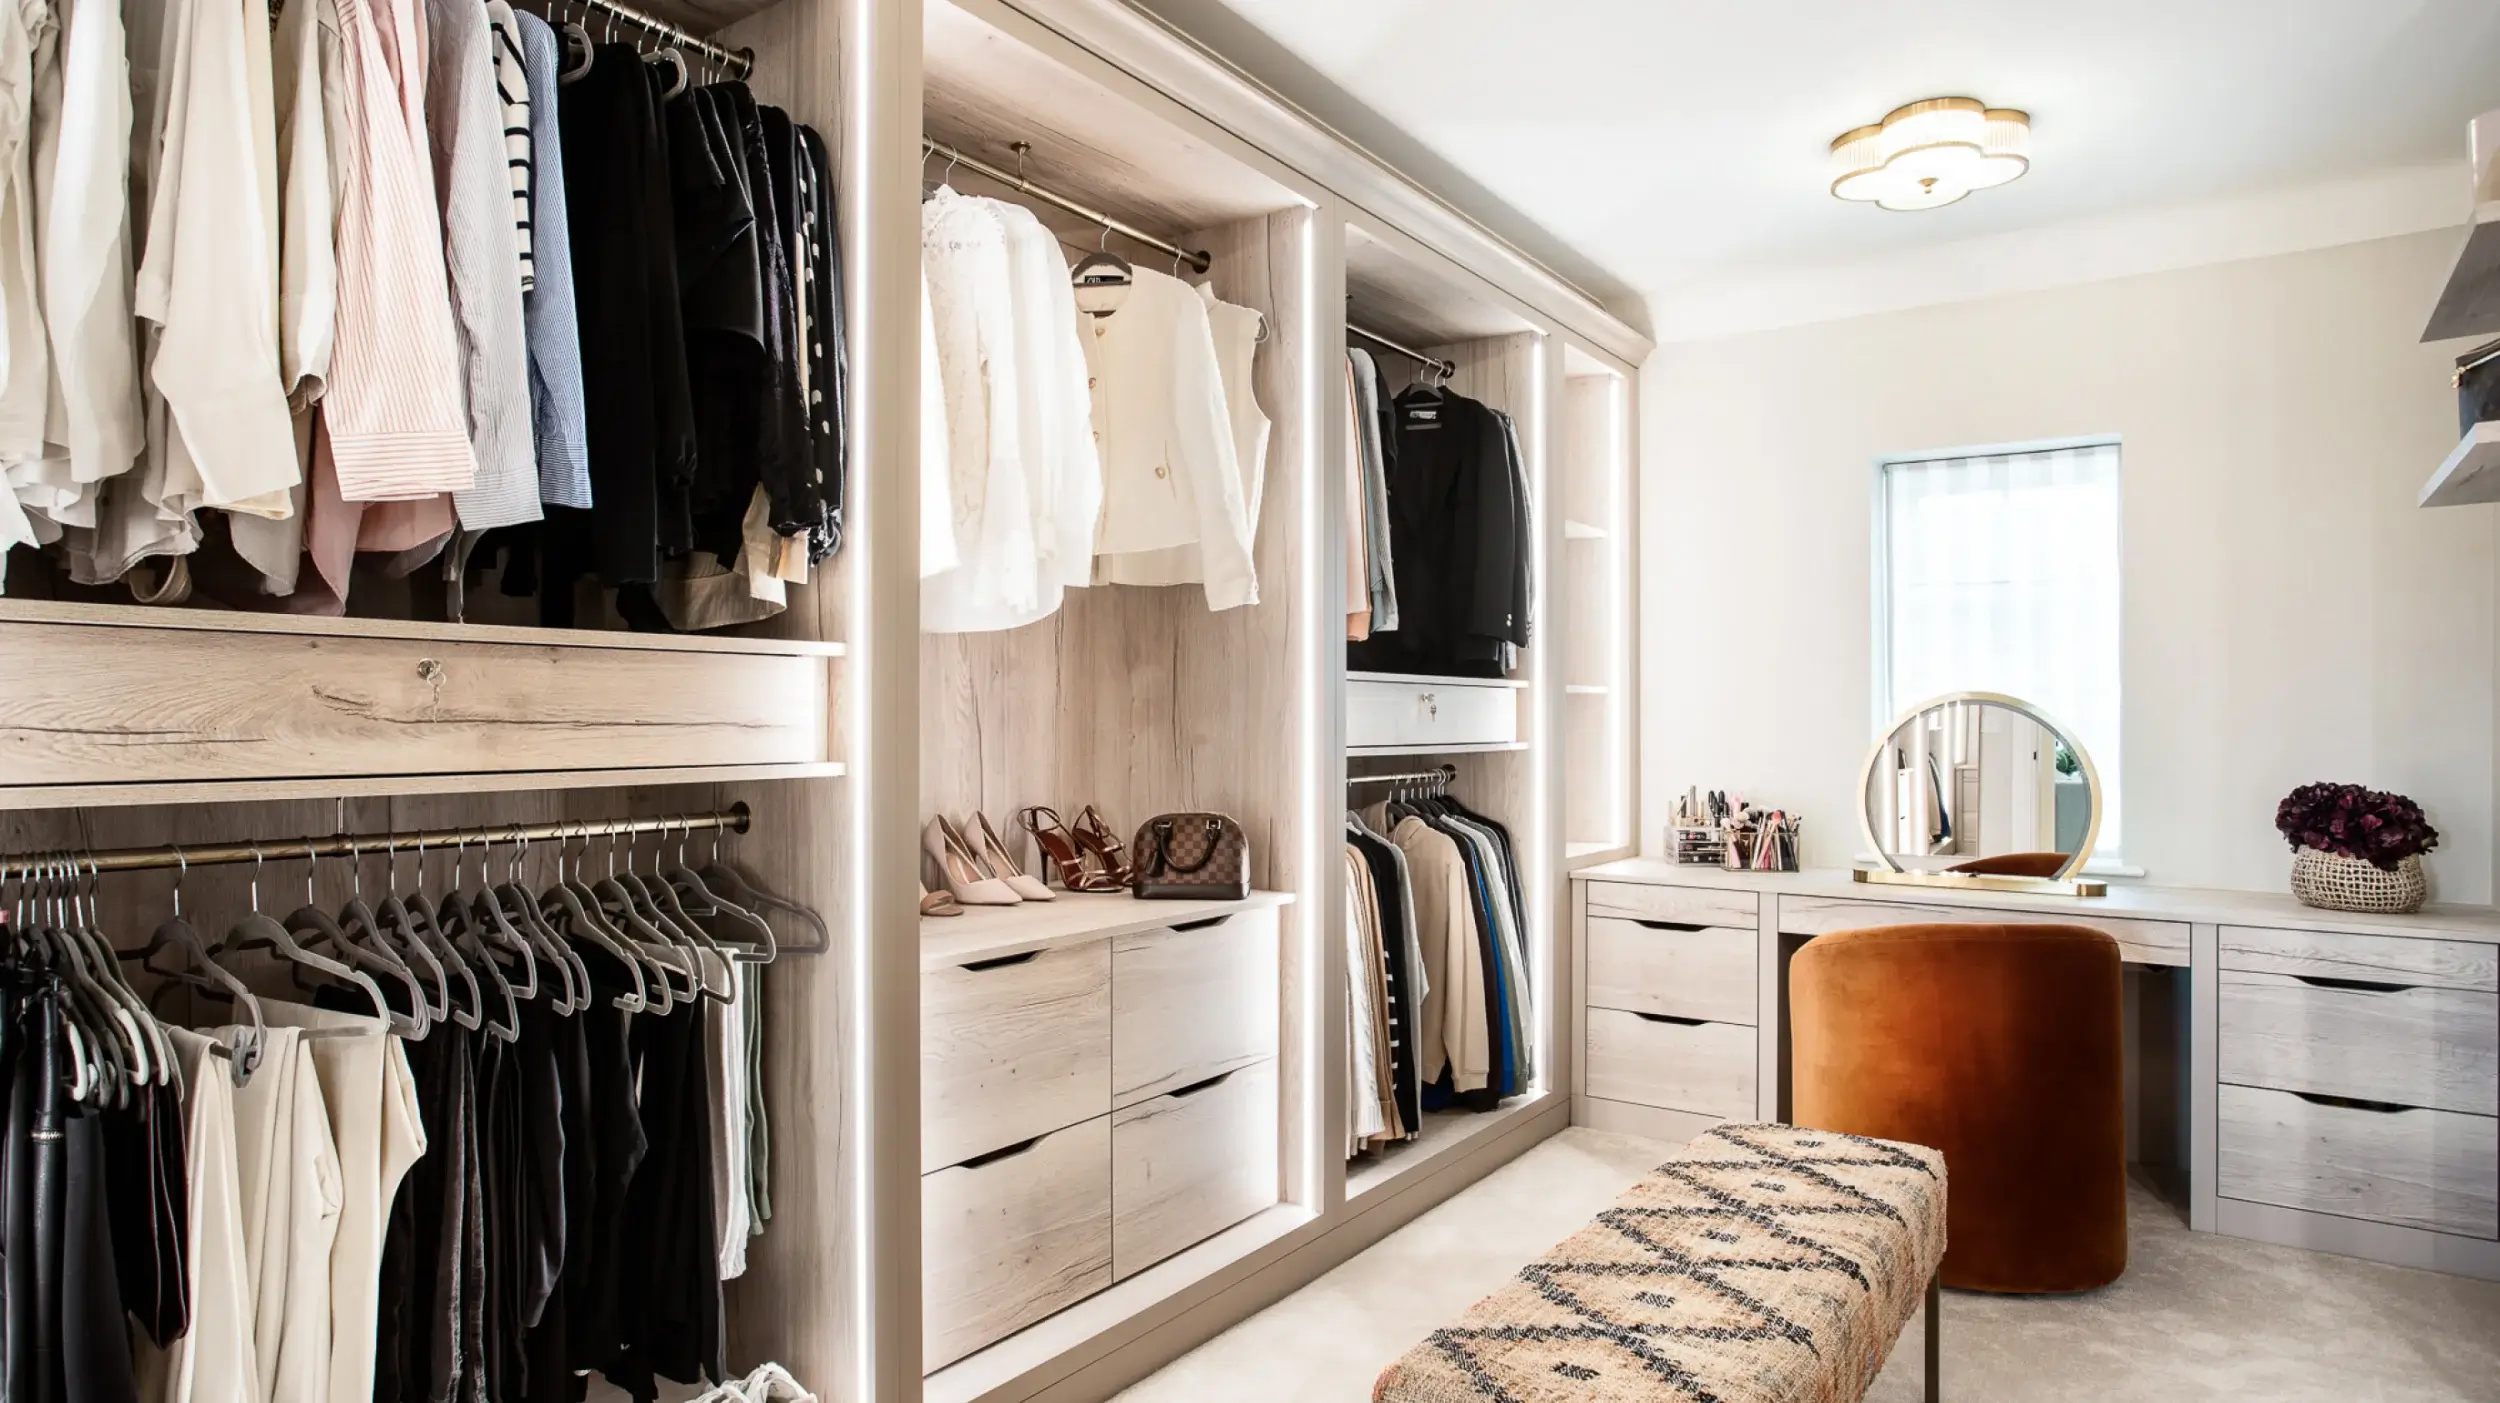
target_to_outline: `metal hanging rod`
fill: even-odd
[[[1429,770],[1414,772],[1349,776],[1347,782],[1349,786],[1373,784],[1429,783],[1446,785],[1455,781],[1458,768],[1453,764],[1445,764]]]
[[[650,36],[666,40],[678,48],[695,51],[712,59],[732,78],[744,79],[752,73],[755,55],[751,47],[729,49],[693,34],[677,26],[613,0],[539,0],[539,8],[550,12],[546,17],[558,22],[567,18],[566,11],[578,8],[599,13],[638,27]]]
[[[471,843],[503,844],[600,839],[655,833],[667,834],[712,831],[748,832],[752,811],[741,801],[728,810],[663,816],[532,824],[490,825],[378,835],[347,834],[280,840],[129,849],[0,858],[0,877],[28,879],[67,869],[76,873],[184,869],[191,867],[303,859],[309,856],[348,857],[433,848],[452,849]]]
[[[1109,231],[1174,257],[1195,272],[1204,273],[1210,269],[1213,257],[1207,252],[1189,250],[1140,230],[1116,218],[1028,180],[1020,173],[1003,170],[946,144],[923,137],[924,158],[935,155],[947,159],[951,168],[957,165],[1039,199]]]
[[[1347,332],[1379,347],[1417,362],[1428,370],[1436,371],[1445,379],[1456,374],[1456,362],[1425,354],[1384,336],[1349,323],[1346,327]]]

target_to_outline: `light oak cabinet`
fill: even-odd
[[[945,935],[943,963],[924,963],[922,982],[924,1369],[938,1370],[1279,1202],[1279,915],[1263,902],[1173,925],[1129,930],[1156,902],[1055,902],[1025,916],[975,913]],[[1064,931],[1036,948],[1038,922],[1119,921],[1118,930]],[[989,950],[963,930],[979,920],[999,927]]]
[[[1727,1119],[1748,1119],[1754,1112],[1757,1084],[1756,1031],[1750,1026],[1679,1019],[1618,1010],[1592,1008],[1586,1011],[1587,1094],[1601,1099]]]

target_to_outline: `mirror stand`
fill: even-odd
[[[2107,884],[2100,880],[2003,876],[1979,874],[1872,870],[1861,867],[1853,869],[1854,880],[1860,883],[1916,886],[1934,888],[2026,893],[2089,898],[2107,896]]]

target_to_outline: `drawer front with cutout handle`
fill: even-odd
[[[1215,918],[1119,937],[1113,948],[1112,1105],[1119,1109],[1277,1055],[1279,1043],[1280,912],[1266,908],[1242,910]]]
[[[934,1370],[1083,1299],[1110,1284],[1112,1249],[1110,1119],[1107,1115],[1045,1135],[1018,1140],[922,1177],[924,1368]]]
[[[1724,1023],[1754,1025],[1758,1016],[1756,971],[1759,936],[1754,928],[1739,929],[1682,922],[1592,916],[1587,919],[1586,1002],[1594,1008],[1675,1015]]]
[[[2226,969],[2220,973],[2219,1073],[2224,1083],[2490,1116],[2500,1115],[2500,994],[2337,976],[2279,974]]]
[[[2490,1117],[2361,1099],[2227,1085],[2218,1088],[2218,1193],[2227,1198],[2486,1239],[2500,1236],[2500,1122]]]
[[[1753,1027],[1666,1015],[1594,1008],[1586,1011],[1586,1086],[1590,1097],[1725,1118],[1751,1119],[1756,1109],[1757,1063],[1756,1031]]]
[[[1121,1280],[1275,1204],[1279,1200],[1278,1089],[1276,1062],[1265,1060],[1211,1077],[1119,1111],[1113,1117],[1113,1275]]]
[[[1027,952],[924,971],[921,1019],[922,1167],[925,1172],[1102,1115],[1111,1108],[1111,942],[1100,940],[1080,945]]]

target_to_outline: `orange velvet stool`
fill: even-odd
[[[1948,1179],[1948,1246],[1940,1277],[1947,1287],[2010,1293],[2076,1292],[2104,1286],[2122,1274],[2127,1260],[2121,969],[2119,946],[2107,933],[2064,925],[1901,925],[1836,933],[1811,940],[1794,958],[1790,973],[1793,1123],[1930,1146],[1943,1151]]]

